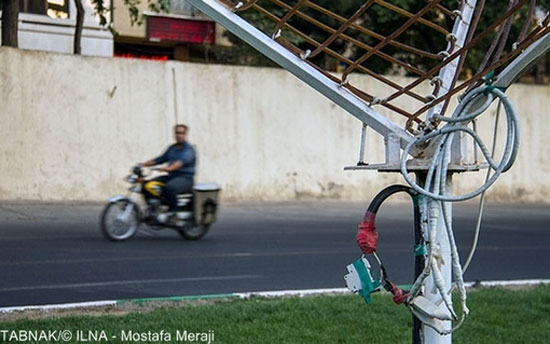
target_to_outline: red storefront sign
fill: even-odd
[[[164,41],[195,43],[201,44],[205,43],[210,44],[215,44],[215,22],[203,20],[184,19],[158,16],[150,16],[148,19],[147,33],[149,39]]]

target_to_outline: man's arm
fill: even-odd
[[[161,164],[167,161],[167,155],[170,148],[168,148],[162,155],[154,159],[146,161],[147,162],[139,163],[143,166],[149,167]]]
[[[178,169],[183,165],[181,162],[182,161],[175,161],[167,166],[158,168],[158,171],[170,172],[174,171]],[[157,165],[156,160],[151,160],[141,163],[142,166],[144,166],[148,167]]]
[[[159,171],[171,172],[177,170],[183,166],[183,165],[181,161],[175,161],[171,163],[168,166],[159,168]]]

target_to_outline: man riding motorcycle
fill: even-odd
[[[194,180],[196,156],[193,146],[186,141],[188,130],[187,125],[179,124],[174,127],[176,143],[171,145],[162,155],[132,168],[132,173],[126,179],[131,185],[128,195],[116,195],[110,198],[102,213],[100,222],[102,234],[112,241],[121,241],[126,240],[133,236],[142,223],[154,229],[163,229],[167,228],[175,230],[186,240],[197,240],[203,237],[208,231],[212,223],[216,222],[216,216],[218,204],[218,195],[221,189],[220,185],[213,183],[199,183],[194,186]],[[142,166],[154,166],[166,164],[154,170],[168,172],[168,175],[151,180],[145,175]],[[145,202],[138,202],[141,196]]]
[[[195,169],[196,156],[194,148],[187,140],[187,135],[189,130],[188,126],[181,124],[175,124],[174,129],[176,143],[170,145],[166,151],[160,156],[156,158],[139,164],[143,166],[154,166],[167,163],[164,167],[156,168],[160,171],[168,172],[168,175],[155,178],[155,181],[161,182],[165,185],[162,190],[162,194],[168,203],[170,215],[174,215],[177,210],[177,195],[183,193],[191,193],[193,189]]]

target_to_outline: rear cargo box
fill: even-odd
[[[215,222],[217,210],[219,193],[221,189],[220,185],[213,183],[197,183],[194,187],[194,211],[196,218],[196,222],[201,225],[208,224]]]

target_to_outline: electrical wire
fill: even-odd
[[[434,200],[449,202],[463,201],[476,197],[489,188],[501,174],[509,169],[515,160],[519,147],[519,122],[517,113],[506,94],[497,88],[489,86],[476,89],[466,96],[460,104],[451,118],[435,115],[439,119],[449,123],[442,128],[417,137],[410,141],[403,151],[401,162],[401,173],[409,185],[417,192]],[[494,171],[493,175],[479,188],[469,193],[458,196],[446,195],[429,191],[432,187],[432,179],[436,178],[436,182],[433,187],[438,189],[443,188],[450,161],[450,152],[452,140],[456,132],[464,132],[470,135],[478,145],[489,165]],[[503,155],[500,161],[496,162],[478,134],[466,126],[467,122],[477,117],[487,109],[494,99],[494,94],[498,97],[504,107],[507,118],[507,139]],[[408,174],[406,159],[413,146],[422,142],[431,140],[439,136],[442,136],[437,143],[433,158],[429,167],[425,187],[419,186]],[[480,97],[488,97],[479,107]],[[474,105],[479,106],[470,113]]]
[[[481,221],[483,216],[483,210],[485,202],[485,198],[486,192],[483,192],[480,197],[480,200],[478,208],[478,215],[476,221],[476,226],[474,232],[474,236],[471,249],[469,254],[464,264],[462,269],[464,274],[466,272],[472,260],[474,255],[477,248],[479,237],[481,225]],[[495,118],[494,131],[493,136],[492,151],[491,156],[494,157],[496,148],[497,135],[497,131],[500,114],[501,103],[499,101]],[[490,174],[490,170],[488,170],[486,175],[485,182],[489,179]]]
[[[485,202],[485,198],[486,192],[483,192],[480,197],[480,201],[478,207],[478,214],[476,218],[476,225],[474,231],[474,236],[469,254],[462,267],[463,274],[467,271],[468,267],[469,267],[474,255],[477,248],[481,226],[481,222],[483,215],[483,211]],[[493,136],[492,151],[492,156],[494,156],[496,148],[496,143],[498,134],[497,130],[499,121],[501,104],[499,100],[497,108],[495,119]],[[452,283],[454,284],[448,293],[452,293],[456,289],[456,284]],[[489,169],[486,175],[485,182],[489,179],[490,172]]]
[[[412,286],[407,303],[413,308],[415,298],[419,295],[429,275],[433,276],[434,284],[441,298],[453,320],[458,320],[458,324],[450,329],[437,328],[428,322],[421,319],[425,325],[429,326],[441,334],[450,334],[461,326],[469,312],[466,302],[467,298],[463,278],[464,271],[468,268],[476,248],[479,236],[485,193],[501,174],[511,167],[517,155],[519,144],[519,121],[516,111],[506,95],[500,90],[490,85],[473,90],[465,97],[450,118],[437,115],[433,117],[448,123],[443,128],[419,136],[413,140],[404,149],[401,161],[401,173],[412,189],[425,196],[428,200],[429,210],[425,205],[424,210],[429,213],[427,232],[429,236],[427,265]],[[464,132],[470,135],[479,147],[489,166],[484,184],[474,191],[463,195],[452,195],[446,184],[448,171],[451,160],[451,147],[454,135],[459,132]],[[472,249],[463,268],[461,264],[452,226],[452,218],[448,202],[454,202],[473,198],[482,194]],[[409,177],[406,163],[407,154],[413,146],[422,142],[428,142],[436,146],[430,163],[424,187],[420,186]],[[483,113],[491,104],[495,97],[499,99],[499,104],[493,138],[492,152],[489,151],[478,134],[466,126],[473,120]],[[442,214],[446,233],[451,251],[452,266],[451,270],[455,282],[450,289],[446,286],[440,268],[442,258],[440,248],[436,241],[439,223]],[[494,160],[499,113],[501,103],[505,110],[507,121],[507,136],[503,155],[498,162]],[[454,288],[458,289],[462,313],[459,319],[453,308],[450,293]],[[430,314],[432,318],[443,320],[450,320],[445,316]]]

